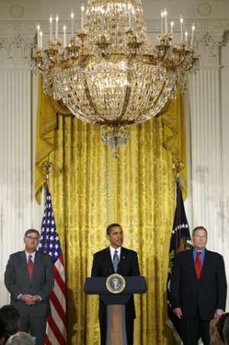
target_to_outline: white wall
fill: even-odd
[[[226,266],[228,281],[228,285],[229,283],[229,226],[229,99],[228,95],[229,85],[229,43],[227,39],[222,49],[221,59],[222,63],[221,76],[221,93],[222,115],[222,131],[221,135],[222,147],[222,172],[223,170],[222,185],[223,195],[221,213],[223,225],[222,247],[222,251],[224,255]],[[229,296],[228,298],[227,309],[229,311]]]
[[[7,23],[0,22],[0,93],[0,155],[1,159],[0,180],[0,288],[0,305],[8,301],[8,295],[4,286],[3,279],[3,273],[10,253],[23,248],[23,235],[26,229],[31,227],[40,228],[41,214],[39,207],[34,201],[33,194],[33,166],[35,129],[35,117],[36,99],[33,95],[34,83],[36,86],[35,96],[37,93],[37,84],[33,81],[30,68],[30,45],[32,38],[32,31],[30,36],[26,30],[26,26],[20,27],[11,23]]]

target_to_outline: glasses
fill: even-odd
[[[28,236],[30,235],[27,236],[25,237],[31,240],[39,240],[39,238],[38,237]]]
[[[206,235],[200,236],[202,235],[194,235],[193,237],[197,238],[206,239],[208,237]]]

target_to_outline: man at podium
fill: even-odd
[[[123,230],[120,224],[113,223],[108,226],[106,231],[110,246],[94,254],[92,269],[91,274],[92,277],[107,277],[114,273],[118,273],[123,276],[139,276],[140,274],[137,254],[135,251],[122,247],[123,241]],[[133,336],[134,326],[135,312],[134,299],[132,294],[126,306],[126,325],[127,345],[133,345]],[[99,306],[99,313],[100,329],[101,345],[106,345],[107,317],[106,305],[105,305],[100,297]]]

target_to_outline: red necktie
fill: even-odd
[[[195,264],[195,268],[197,277],[197,279],[200,279],[201,269],[201,256],[200,258],[201,253],[199,250],[196,254]]]
[[[31,280],[32,279],[33,269],[33,264],[32,255],[29,255],[28,258],[28,267],[29,279]]]

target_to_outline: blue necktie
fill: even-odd
[[[118,251],[116,249],[114,252],[113,259],[113,263],[114,271],[117,272],[118,265],[119,261]]]

